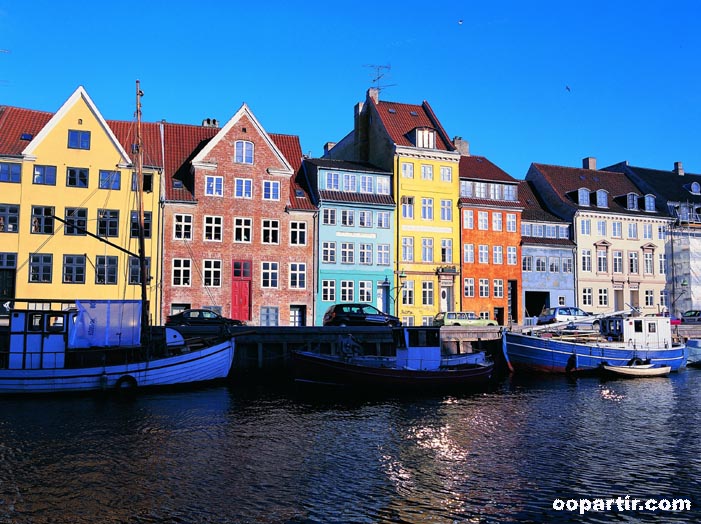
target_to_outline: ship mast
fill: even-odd
[[[148,277],[145,250],[144,214],[143,193],[143,144],[141,130],[141,97],[144,95],[140,88],[140,81],[136,79],[136,141],[135,145],[136,151],[136,176],[138,208],[138,249],[140,273],[141,298],[142,304],[141,329],[141,334],[142,344],[148,343],[150,334],[149,323],[149,313],[150,309],[147,294]]]

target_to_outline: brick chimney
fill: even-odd
[[[463,156],[470,156],[469,147],[469,141],[463,140],[461,136],[457,136],[453,138],[453,144],[459,153]]]
[[[674,172],[675,174],[680,176],[684,176],[684,171],[682,163],[678,161],[674,163]]]
[[[326,142],[323,147],[324,155],[328,154],[331,149],[336,145],[336,142]]]
[[[377,88],[369,88],[367,91],[367,97],[370,98],[377,104],[379,100],[379,89]]]
[[[585,157],[582,162],[583,164],[583,168],[585,169],[592,170],[596,170],[596,158],[594,157]]]

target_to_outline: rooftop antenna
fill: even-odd
[[[381,84],[380,81],[391,69],[390,64],[386,65],[366,64],[364,67],[372,68],[375,72],[374,78],[372,80],[373,85],[379,92],[388,87],[396,86],[398,84]]]

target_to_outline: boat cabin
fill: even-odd
[[[655,347],[672,347],[672,336],[670,320],[668,317],[658,317],[628,316],[617,315],[600,319],[600,332],[608,340],[614,342],[622,342],[634,348]]]

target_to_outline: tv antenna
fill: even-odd
[[[381,84],[380,81],[391,69],[390,64],[386,65],[366,64],[364,67],[372,68],[375,72],[372,82],[377,90],[380,91],[383,89],[397,85],[398,84]]]

